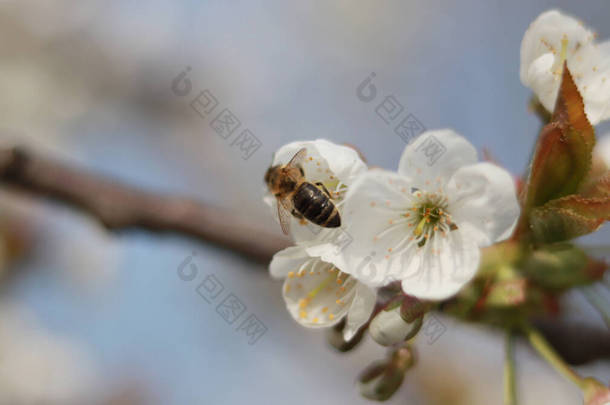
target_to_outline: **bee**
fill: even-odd
[[[301,220],[306,219],[319,226],[330,228],[335,228],[341,226],[341,219],[337,208],[331,199],[331,195],[324,185],[320,182],[313,184],[306,180],[302,164],[307,153],[306,148],[301,148],[286,165],[276,165],[269,168],[266,173],[264,179],[270,191],[277,199],[278,215],[283,233],[289,234],[291,215]]]

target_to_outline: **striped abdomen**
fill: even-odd
[[[294,193],[292,201],[295,209],[308,220],[317,225],[330,228],[339,227],[341,223],[339,212],[329,197],[313,184],[304,181]]]

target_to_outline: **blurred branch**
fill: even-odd
[[[173,231],[219,245],[263,263],[268,262],[274,253],[291,244],[287,239],[279,235],[262,231],[231,212],[183,197],[156,194],[141,190],[37,155],[19,148],[0,148],[0,181],[18,188],[36,196],[46,197],[75,206],[95,217],[110,230],[137,228],[159,231]],[[571,364],[580,364],[595,359],[610,358],[610,331],[583,325],[577,325],[554,320],[537,322],[536,326],[562,356]]]
[[[131,228],[141,228],[158,231],[172,231],[185,234],[227,248],[263,263],[268,262],[274,253],[290,244],[285,237],[261,231],[234,213],[183,197],[156,194],[141,190],[55,161],[49,160],[21,148],[0,148],[0,181],[10,184],[35,195],[43,196],[78,207],[95,217],[110,230],[117,230]]]
[[[610,358],[610,330],[606,328],[593,326],[584,322],[569,321],[556,319],[541,319],[534,322],[535,327],[540,331],[553,347],[569,364],[576,365],[584,364],[590,361]]]

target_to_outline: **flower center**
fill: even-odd
[[[415,191],[414,195],[417,199],[414,205],[403,216],[408,219],[408,226],[413,229],[413,237],[416,238],[418,246],[421,247],[439,231],[443,236],[449,231],[458,228],[451,220],[451,216],[447,211],[448,202],[446,197],[440,194],[421,191]]]
[[[561,41],[561,47],[560,54],[558,59],[556,59],[555,63],[552,69],[553,74],[557,77],[561,77],[563,70],[563,65],[567,58],[567,54],[568,40],[567,36],[564,34]]]

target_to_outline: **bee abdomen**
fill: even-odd
[[[295,209],[307,219],[315,224],[325,227],[333,228],[341,226],[340,214],[330,198],[314,185],[310,183],[302,183],[293,196],[293,202]]]

